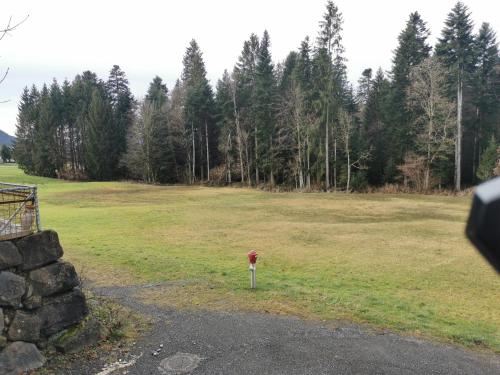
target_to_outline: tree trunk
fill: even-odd
[[[249,158],[248,143],[247,141],[245,144],[245,150],[247,165],[247,182],[248,186],[251,186],[250,166]]]
[[[255,170],[256,178],[255,176],[256,182],[256,186],[258,186],[260,181],[259,182],[259,177],[258,158],[258,141],[257,132],[257,128],[256,124],[254,128],[255,146]]]
[[[460,69],[459,73],[457,89],[457,131],[455,145],[455,189],[459,192],[461,189],[461,164],[462,142],[462,97],[463,87],[462,76],[462,72]]]
[[[270,135],[269,140],[269,157],[270,175],[270,183],[271,187],[274,187],[275,182],[274,178],[274,174],[273,167],[274,166],[273,161],[273,157],[272,148],[273,144],[272,135]]]
[[[228,181],[231,185],[232,182],[231,171],[231,162],[230,158],[231,158],[229,153],[232,147],[231,140],[231,135],[229,132],[228,137],[228,149],[226,154],[228,169]]]
[[[302,166],[302,157],[301,152],[302,144],[301,146],[300,127],[299,122],[300,122],[298,114],[296,114],[296,128],[297,134],[298,154],[298,171],[299,185],[300,189],[303,189],[304,185],[303,173]]]
[[[425,175],[424,180],[424,191],[428,191],[430,187],[430,164],[428,163],[426,163]]]
[[[298,185],[300,189],[303,189],[304,185],[303,167],[302,154],[302,144],[300,127],[301,121],[300,111],[299,106],[300,98],[298,97],[298,93],[297,88],[294,88],[294,117],[296,128],[296,135],[298,155],[297,166],[297,171],[296,176],[298,173]],[[297,180],[296,183],[297,186]]]
[[[194,127],[193,122],[191,123],[192,131],[192,183],[196,182],[195,181],[195,162],[196,158],[195,153],[195,144]]]
[[[306,156],[307,160],[306,159],[307,167],[307,186],[310,191],[311,187],[311,182],[310,163],[310,153],[309,136],[309,132],[306,133],[307,141],[306,139],[307,147],[307,152]]]
[[[350,191],[351,170],[350,156],[349,143],[349,134],[347,134],[346,137],[346,146],[347,166],[347,178],[346,193],[349,193]],[[348,130],[347,130],[348,132],[350,131]]]
[[[334,191],[338,190],[337,189],[337,139],[336,134],[335,134],[332,129],[332,135],[334,139],[334,162],[333,177]]]
[[[474,129],[473,151],[473,163],[472,168],[473,168],[472,172],[474,181],[476,180],[477,166],[478,168],[480,154],[479,149],[480,126],[480,120],[479,109],[476,105],[476,119]]]
[[[76,152],[74,134],[73,126],[71,126],[69,130],[69,144],[70,150],[71,166],[73,174],[75,174],[76,170]]]
[[[208,129],[207,122],[205,119],[206,142],[206,150],[207,156],[206,154],[207,162],[207,180],[210,181],[210,161],[209,150],[209,146]]]
[[[430,171],[432,162],[431,155],[431,143],[433,128],[433,120],[434,112],[432,109],[430,113],[430,118],[428,130],[427,149],[427,155],[426,166],[424,182],[424,190],[427,191],[430,187]]]
[[[330,187],[329,174],[329,104],[327,103],[326,121],[325,128],[325,187],[326,191],[328,191]]]
[[[242,136],[239,121],[238,115],[236,115],[237,136],[238,149],[239,153],[240,168],[241,178],[241,183],[244,183],[244,166],[243,153]]]
[[[188,163],[187,164],[187,168],[188,184],[192,183],[192,164],[191,157],[192,159],[191,151],[189,148],[187,151],[187,159]]]
[[[236,88],[235,84],[231,84],[231,90],[233,103],[233,107],[235,119],[236,127],[237,138],[239,157],[240,164],[241,182],[243,185],[244,181],[244,169],[242,136],[240,123],[239,120],[239,113],[237,109],[236,98]]]

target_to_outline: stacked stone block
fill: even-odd
[[[79,288],[79,281],[76,271],[70,263],[59,260],[64,254],[56,232],[47,230],[16,240],[0,242],[0,374],[15,373],[41,366],[44,360],[38,349],[46,346],[53,336],[83,320],[88,312],[85,296]]]

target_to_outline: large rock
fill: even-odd
[[[19,342],[14,342],[7,346],[0,354],[0,374],[5,375],[17,375],[30,372],[35,369],[42,367],[45,363],[45,359],[34,344],[17,341]]]
[[[38,308],[42,306],[42,302],[43,300],[42,296],[35,294],[33,294],[33,290],[31,286],[28,283],[28,291],[22,301],[23,307],[28,310],[33,310]]]
[[[0,270],[6,269],[20,265],[22,262],[22,258],[16,246],[12,242],[8,241],[2,241],[0,244]]]
[[[41,322],[40,318],[36,315],[25,312],[21,310],[17,310],[7,332],[9,340],[14,341],[20,341],[31,342],[35,343],[39,341],[40,337]]]
[[[35,295],[48,296],[70,290],[79,285],[79,282],[77,274],[73,265],[67,262],[58,262],[29,272],[29,278]]]
[[[15,243],[23,259],[23,263],[20,265],[20,269],[25,270],[31,270],[54,262],[63,255],[63,250],[59,242],[58,236],[56,232],[51,230],[47,230],[22,238]]]
[[[13,273],[6,271],[2,271],[0,274],[0,306],[5,306],[20,307],[22,298],[26,290],[26,283],[24,278]]]
[[[43,304],[36,312],[42,323],[42,334],[48,337],[62,330],[80,322],[87,315],[88,311],[84,294],[80,290],[76,289],[71,292],[64,294],[44,299]]]
[[[82,322],[78,325],[62,332],[53,339],[53,346],[59,351],[63,353],[75,353],[80,351],[86,347],[95,345],[105,338],[106,334],[103,325],[97,320],[91,319]]]

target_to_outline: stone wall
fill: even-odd
[[[43,365],[44,359],[37,349],[42,348],[62,331],[77,324],[84,319],[88,312],[85,296],[79,288],[79,281],[76,271],[70,263],[60,260],[63,252],[56,232],[48,230],[15,240],[0,242],[0,374],[17,373]]]

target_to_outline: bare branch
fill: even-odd
[[[14,30],[26,21],[29,17],[29,15],[28,14],[25,18],[16,24],[12,25],[12,16],[10,17],[8,22],[5,28],[4,29],[0,29],[0,41],[10,32]]]
[[[10,68],[7,68],[5,72],[1,78],[0,79],[0,84],[3,82],[8,74]]]
[[[4,29],[0,29],[0,41],[11,31],[15,30],[16,28],[22,24],[28,19],[29,15],[28,14],[25,18],[16,24],[12,25],[12,16],[10,17],[8,22],[5,28]],[[9,69],[8,67],[2,77],[0,79],[0,83],[1,85],[6,78],[9,72],[10,67]],[[4,101],[0,101],[0,104],[5,103],[11,101],[9,100],[2,100]]]

